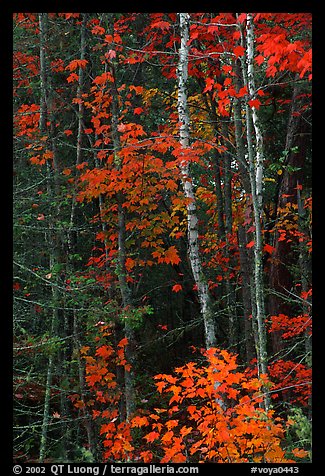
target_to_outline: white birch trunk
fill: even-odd
[[[188,248],[189,258],[194,279],[197,286],[201,312],[203,318],[205,333],[205,340],[206,348],[216,347],[216,335],[214,321],[208,289],[208,286],[202,268],[199,250],[198,227],[198,221],[196,209],[196,201],[192,182],[190,174],[189,164],[186,159],[186,150],[190,145],[189,121],[190,121],[187,103],[187,89],[186,85],[188,76],[188,57],[189,21],[190,18],[188,13],[179,13],[181,43],[179,51],[179,60],[177,72],[178,84],[178,111],[180,127],[180,144],[182,149],[184,149],[184,159],[180,163],[181,178],[185,196],[186,198],[190,199],[187,205]]]
[[[265,312],[262,257],[263,249],[262,226],[263,196],[263,169],[264,165],[263,148],[263,136],[259,125],[259,121],[256,108],[251,106],[246,101],[246,124],[249,173],[253,207],[255,231],[254,260],[254,288],[253,293],[256,309],[256,325],[258,334],[255,338],[259,374],[267,374],[267,364],[268,360],[267,351],[267,344],[265,322],[266,317]],[[246,63],[242,62],[244,82],[248,90],[250,99],[254,99],[256,92],[254,66],[254,43],[253,20],[252,14],[247,13],[246,36]],[[264,389],[265,394],[264,401],[265,410],[269,408],[269,397],[267,393],[267,389]],[[255,148],[252,140],[255,135]],[[242,44],[244,47],[244,39],[242,33]]]

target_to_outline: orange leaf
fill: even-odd
[[[307,456],[308,456],[309,452],[303,449],[301,449],[296,448],[292,450],[292,454],[296,457],[299,458],[303,458]]]
[[[119,343],[118,342],[118,347],[123,347],[127,345],[128,343],[128,338],[126,337],[122,339],[121,339]]]
[[[131,426],[134,427],[138,427],[147,426],[149,423],[148,418],[144,416],[145,417],[135,416],[131,421]]]
[[[147,441],[148,442],[152,442],[157,439],[159,438],[160,434],[157,432],[153,431],[151,432],[144,437]]]
[[[164,260],[166,263],[177,264],[181,261],[179,257],[176,249],[175,246],[172,246],[166,251],[165,255],[165,259]]]
[[[67,80],[69,83],[72,82],[77,81],[79,80],[79,76],[75,73],[71,73],[68,77]]]

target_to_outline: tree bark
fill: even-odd
[[[281,210],[290,202],[298,205],[297,183],[302,183],[304,171],[306,144],[308,128],[308,124],[299,112],[303,105],[302,99],[299,99],[301,89],[297,77],[292,94],[291,105],[289,114],[284,153],[286,158],[278,189],[276,208],[274,215],[274,221],[278,220],[281,215]],[[294,263],[295,252],[292,246],[292,242],[286,240],[278,241],[279,235],[277,230],[274,237],[275,243],[275,250],[272,261],[270,265],[269,282],[270,288],[276,292],[270,295],[269,304],[269,311],[270,315],[277,315],[281,313],[290,316],[292,309],[291,305],[280,297],[278,293],[282,293],[286,290],[291,290],[294,285],[294,281],[293,276],[290,270],[290,265]],[[272,350],[275,355],[283,350],[284,344],[281,337],[282,332],[272,332]],[[289,173],[287,166],[294,166],[298,169]]]
[[[190,120],[187,102],[188,57],[189,23],[189,13],[179,13],[181,43],[179,51],[179,59],[177,71],[178,85],[178,113],[180,125],[180,143],[183,154],[183,158],[180,162],[180,170],[182,183],[185,196],[188,200],[187,207],[188,248],[189,258],[194,279],[197,287],[201,313],[203,318],[205,333],[205,340],[206,348],[216,347],[216,335],[214,317],[212,310],[212,304],[202,266],[199,248],[198,227],[198,222],[194,189],[191,177],[189,164],[186,158],[186,151],[190,146],[190,139],[189,124]]]
[[[125,212],[123,205],[124,199],[123,192],[118,192],[117,196],[118,206],[118,263],[117,272],[122,301],[123,308],[130,311],[133,306],[132,292],[127,282],[126,259],[126,235]],[[131,418],[136,408],[135,399],[134,376],[135,352],[134,345],[135,339],[134,330],[129,322],[125,318],[124,329],[125,337],[129,340],[125,349],[126,359],[131,366],[130,370],[124,370],[125,397],[126,417],[127,422]],[[120,138],[118,129],[119,117],[119,111],[118,92],[116,82],[116,73],[113,59],[111,59],[109,65],[113,80],[111,84],[111,95],[112,99],[111,106],[111,125],[112,137],[116,168],[121,169],[121,163],[119,155],[121,148]],[[113,35],[114,24],[112,16],[110,19],[110,27]]]
[[[47,129],[48,103],[47,71],[46,62],[47,25],[47,13],[39,13],[40,43],[40,117],[39,126],[41,133],[46,134]],[[46,454],[47,442],[47,438],[49,419],[50,404],[51,390],[52,376],[54,365],[54,357],[52,352],[48,360],[47,374],[44,399],[43,417],[42,421],[40,445],[39,456],[39,462],[43,464]],[[51,328],[50,337],[54,336],[53,335],[56,318],[56,310],[53,308],[51,320]],[[55,293],[55,288],[52,289],[53,298]],[[50,265],[52,260],[50,254]],[[51,246],[52,242],[48,244]]]
[[[253,293],[256,309],[256,319],[258,336],[256,336],[258,367],[258,371],[259,375],[267,373],[268,360],[265,321],[266,317],[265,312],[263,269],[262,257],[263,249],[262,226],[263,198],[263,170],[264,166],[263,147],[263,138],[258,119],[257,112],[255,107],[250,107],[247,100],[246,105],[246,125],[249,174],[253,208],[255,230],[254,235],[255,240],[254,247],[254,288]],[[252,14],[247,14],[246,39],[246,64],[244,59],[242,62],[244,82],[248,89],[250,100],[254,97],[256,93],[254,69],[254,44],[253,21]],[[269,406],[269,397],[266,389],[264,389],[264,403],[266,410]],[[241,30],[242,42],[244,44],[243,32]],[[255,135],[255,148],[252,140]]]

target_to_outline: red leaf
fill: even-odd
[[[247,16],[247,14],[246,13],[242,13],[238,16],[237,20],[241,23],[242,23],[246,20]]]
[[[172,288],[172,289],[174,292],[178,292],[182,290],[182,285],[178,284],[175,284]]]
[[[206,86],[204,90],[203,89],[203,93],[208,92],[206,91],[211,91],[213,87],[214,83],[214,79],[208,77],[206,80]]]
[[[265,244],[263,248],[263,250],[271,254],[274,253],[275,249],[274,247],[268,244]]]
[[[265,58],[261,55],[257,55],[259,56],[256,56],[255,60],[258,65],[261,65],[264,61]]]
[[[138,107],[136,108],[135,108],[133,112],[134,112],[135,115],[139,115],[144,111],[143,108],[139,107]]]
[[[64,69],[71,71],[73,71],[80,67],[80,68],[84,68],[88,62],[88,60],[84,60],[78,59],[80,60],[75,60],[71,61],[67,67]]]
[[[254,240],[250,242],[246,245],[247,248],[251,248],[255,245],[255,241]]]
[[[245,51],[243,47],[239,45],[234,48],[233,52],[237,58],[244,55]]]
[[[238,91],[237,96],[238,98],[241,97],[245,96],[247,93],[247,87],[245,86],[241,88],[240,87],[239,93]]]
[[[163,21],[159,21],[154,23],[151,25],[151,28],[158,28],[162,30],[166,30],[170,29],[171,24],[169,22]]]
[[[247,104],[251,105],[249,106],[253,108],[254,106],[256,109],[260,109],[259,108],[261,104],[261,102],[257,99],[253,99],[247,102],[249,103]]]

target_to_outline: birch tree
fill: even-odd
[[[179,129],[179,139],[182,152],[182,159],[179,166],[184,193],[188,200],[187,205],[187,222],[188,244],[188,252],[191,268],[197,289],[201,312],[204,324],[206,349],[216,345],[216,335],[214,318],[211,300],[209,293],[207,281],[205,278],[200,255],[199,244],[198,220],[195,194],[190,169],[190,165],[186,158],[186,150],[190,148],[190,119],[187,101],[188,58],[189,23],[190,17],[188,13],[179,13],[181,43],[179,51],[179,59],[177,71],[178,87],[178,105]]]
[[[255,230],[254,235],[255,240],[254,247],[254,287],[252,294],[254,301],[256,316],[256,324],[257,334],[255,340],[258,363],[258,370],[259,374],[267,374],[267,365],[268,361],[265,322],[266,317],[265,312],[262,254],[263,250],[262,225],[263,199],[263,173],[264,167],[263,144],[263,137],[259,122],[257,111],[255,106],[250,106],[249,101],[246,101],[246,122],[247,144],[249,175],[252,200]],[[254,27],[252,14],[248,12],[246,27],[246,63],[244,58],[242,63],[244,82],[248,92],[250,101],[255,98],[256,92],[254,64]],[[264,402],[267,410],[269,404],[269,398],[266,393]],[[241,29],[241,35],[242,43],[244,46],[244,34]]]

